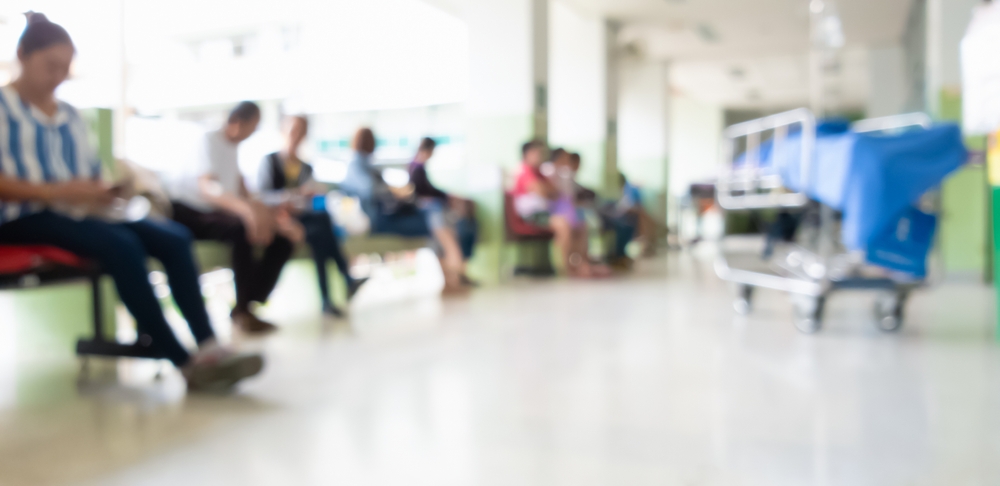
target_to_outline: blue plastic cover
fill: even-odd
[[[913,229],[928,228],[932,237],[935,224],[914,214],[912,208],[921,196],[966,162],[967,156],[959,127],[953,124],[939,125],[926,130],[915,130],[893,135],[861,134],[844,131],[846,124],[839,122],[835,124],[822,124],[817,129],[816,145],[810,170],[809,187],[804,187],[801,175],[801,133],[793,133],[775,147],[771,140],[761,144],[761,167],[771,167],[781,175],[785,186],[842,212],[842,241],[848,249],[866,251],[872,263],[922,276],[930,239],[924,244],[912,239],[926,236],[919,231],[909,234],[905,242],[890,243],[887,235],[900,234],[896,230],[903,219],[923,225]],[[921,261],[919,265],[911,264],[907,270],[891,265],[892,252],[899,251],[903,243],[909,243],[907,257],[895,260]],[[882,251],[884,259],[874,255]]]
[[[869,242],[866,254],[869,262],[889,269],[910,274],[921,279],[926,275],[926,264],[927,256],[933,243],[933,237],[937,220],[935,216],[924,213],[910,205],[898,219],[895,223],[887,225],[877,232]]]
[[[867,250],[872,239],[885,228],[896,223],[907,210],[917,202],[922,195],[939,184],[944,178],[963,165],[968,157],[959,126],[952,124],[933,127],[927,130],[913,131],[890,136],[860,134],[854,148],[850,172],[844,188],[843,221],[842,230],[843,242],[848,248]]]

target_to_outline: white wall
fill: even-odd
[[[467,109],[472,113],[491,116],[502,115],[519,115],[531,113],[534,104],[532,26],[533,2],[526,0],[512,0],[507,2],[489,1],[470,2],[465,11],[465,20],[469,27],[470,87]]]
[[[668,102],[668,67],[663,63],[630,59],[622,61],[620,75],[620,92],[618,116],[618,146],[619,168],[629,179],[647,189],[661,191],[665,189],[669,123]]]
[[[691,183],[710,179],[718,175],[719,151],[724,121],[723,110],[720,106],[705,103],[680,94],[676,94],[671,97],[670,108],[670,169],[669,180],[671,197],[679,197],[686,193]]]
[[[552,2],[550,12],[549,95],[548,99],[549,141],[552,146],[564,146],[574,151],[580,151],[584,160],[580,177],[583,184],[592,185],[600,183],[604,156],[603,147],[605,137],[606,103],[606,77],[605,26],[601,18],[585,16],[561,2]]]
[[[927,101],[931,113],[937,114],[940,108],[940,96],[942,88],[959,90],[961,86],[960,43],[971,20],[974,8],[983,2],[980,0],[927,0]]]
[[[874,117],[894,115],[903,112],[911,94],[909,92],[912,85],[906,78],[904,54],[903,48],[898,46],[873,48],[868,52],[870,85],[867,107],[867,117]]]

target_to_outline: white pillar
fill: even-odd
[[[630,181],[642,188],[647,195],[651,195],[660,201],[652,212],[662,221],[666,221],[666,209],[665,204],[667,191],[670,125],[669,114],[669,66],[665,63],[632,58],[620,59],[618,72],[619,92],[617,112],[617,142],[618,166]]]
[[[960,44],[971,19],[974,8],[983,2],[979,0],[926,0],[926,99],[927,111],[935,116],[942,116],[942,99],[946,96],[959,97],[961,89]]]
[[[471,0],[465,4],[464,16],[469,32],[470,75],[469,95],[465,104],[465,163],[467,187],[465,192],[476,200],[480,209],[480,243],[474,265],[479,267],[478,276],[488,279],[498,273],[503,240],[502,169],[508,177],[520,161],[520,145],[531,139],[547,139],[548,134],[549,26],[549,0]]]
[[[548,93],[548,0],[477,0],[468,2],[465,13],[469,33],[470,71],[469,97],[466,102],[468,160],[473,163],[490,163],[510,168],[519,160],[518,149],[521,143],[532,138],[546,138],[548,133],[547,99]]]
[[[613,77],[614,32],[609,33],[609,25],[601,18],[588,16],[561,2],[552,2],[550,21],[550,67],[549,140],[551,145],[580,153],[583,161],[579,178],[581,184],[606,193],[611,187],[609,175],[617,171],[613,141],[614,117],[608,115],[615,112],[608,108],[617,104],[617,85]]]
[[[911,96],[910,90],[913,83],[908,80],[905,65],[905,54],[903,48],[899,46],[873,48],[868,51],[869,81],[869,92],[866,113],[866,117],[877,117],[894,115],[906,112],[906,105]]]

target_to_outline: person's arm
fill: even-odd
[[[528,190],[538,194],[547,199],[557,199],[559,195],[558,188],[547,179],[542,176],[530,182],[527,186]]]
[[[410,176],[410,181],[414,187],[415,193],[419,196],[431,197],[445,200],[449,198],[449,195],[435,186],[429,179],[426,169],[423,164],[418,164],[412,169]]]
[[[46,204],[57,202],[80,204],[106,205],[111,203],[114,198],[114,194],[106,184],[89,180],[77,180],[52,184],[36,184],[0,175],[0,200],[11,202],[36,202]]]

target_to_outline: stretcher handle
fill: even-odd
[[[852,124],[851,129],[856,133],[866,133],[895,130],[918,126],[928,130],[932,126],[933,122],[930,116],[922,112],[916,112],[905,114],[888,116],[861,120]]]

